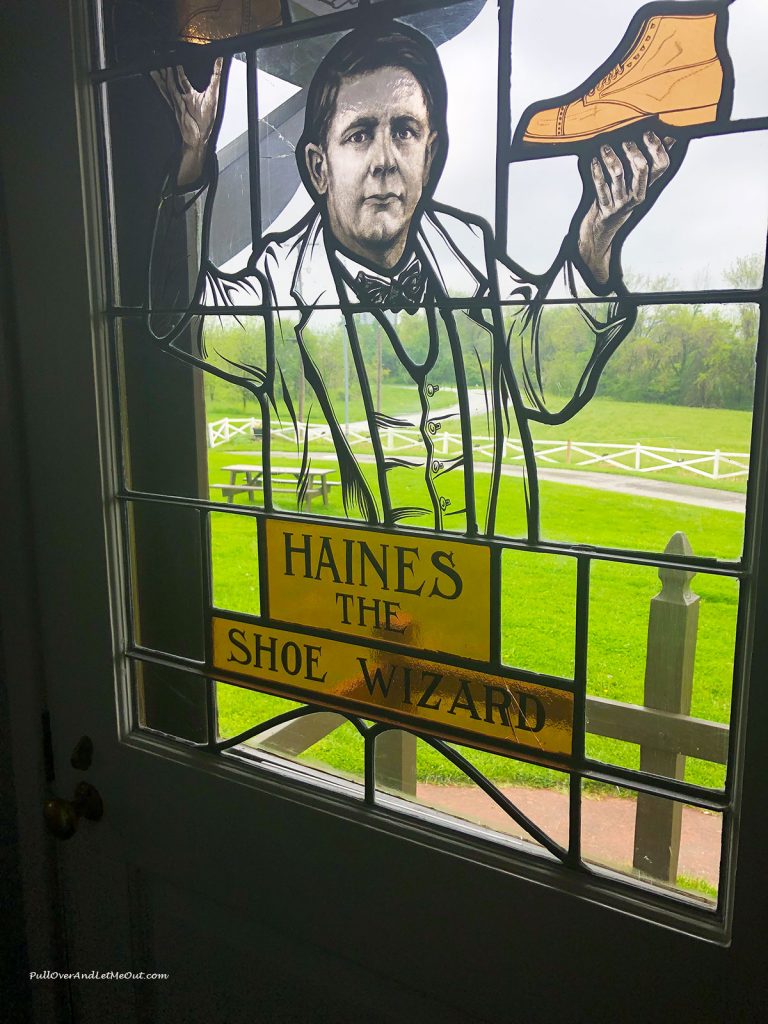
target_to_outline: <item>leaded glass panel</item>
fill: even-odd
[[[208,751],[292,770],[390,814],[418,814],[426,827],[484,828],[514,856],[534,850],[562,869],[639,879],[684,902],[692,915],[728,911],[718,899],[721,849],[731,836],[737,764],[733,761],[746,662],[754,528],[763,489],[765,257],[768,199],[763,6],[757,0],[588,3],[537,0],[219,5],[214,17],[188,2],[156,14],[115,1],[103,6],[94,87],[103,112],[114,378],[132,627],[127,646],[141,704],[140,725],[172,734],[159,667],[205,683]]]

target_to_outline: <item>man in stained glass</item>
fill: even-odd
[[[620,250],[625,237],[669,178],[671,139],[661,140],[652,130],[613,145],[596,142],[581,162],[584,195],[554,265],[543,277],[527,274],[496,249],[490,227],[479,218],[436,202],[432,197],[447,155],[447,87],[435,47],[418,31],[391,21],[347,33],[333,46],[318,68],[308,90],[304,131],[296,151],[299,172],[316,205],[292,230],[260,239],[243,271],[225,275],[206,259],[206,235],[216,183],[214,144],[222,65],[217,62],[208,88],[196,92],[180,67],[152,74],[177,120],[182,142],[178,168],[163,191],[154,238],[149,324],[153,336],[173,352],[251,390],[260,402],[268,446],[268,424],[291,422],[305,471],[313,458],[297,416],[296,375],[288,370],[300,360],[306,396],[301,406],[327,426],[338,461],[345,515],[368,522],[465,531],[469,535],[522,532],[532,540],[538,537],[538,493],[529,422],[561,422],[587,404],[608,359],[632,326],[634,313],[621,279]],[[175,316],[164,311],[178,304],[189,268],[172,266],[170,241],[192,204],[204,209],[200,269],[193,299],[221,316],[232,308],[242,329],[260,323],[261,355],[212,365],[206,358],[204,318],[197,318],[194,355],[176,346],[195,317],[193,309]],[[547,405],[538,352],[546,326],[546,296],[563,280],[594,343],[568,399],[556,410]],[[365,318],[374,317],[412,384],[410,406],[416,409],[420,443],[400,458],[386,444],[387,433],[405,425],[397,409],[376,409],[358,334]],[[362,402],[374,452],[372,465],[355,455],[343,428],[343,410],[324,380],[322,346],[332,309],[341,320],[355,394]],[[482,468],[475,450],[467,383],[469,369],[480,370],[484,398],[483,433],[491,436]],[[524,478],[507,465],[508,437],[520,437],[524,454]],[[434,409],[435,393],[446,385],[457,390],[455,407]],[[460,454],[444,458],[441,437],[448,432],[461,438]],[[596,295],[610,299],[586,306]]]

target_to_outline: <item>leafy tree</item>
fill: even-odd
[[[599,394],[619,400],[692,406],[740,409],[751,408],[754,390],[758,311],[754,304],[701,304],[640,306],[635,326],[608,363],[599,386]],[[540,356],[546,391],[554,395],[569,395],[590,354],[593,341],[577,309],[565,305],[547,308],[541,322]],[[736,289],[758,288],[762,273],[762,259],[756,255],[739,259],[727,273],[727,281]],[[674,282],[668,279],[630,281],[631,290],[662,292],[674,290]]]

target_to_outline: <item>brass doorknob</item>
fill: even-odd
[[[103,815],[103,801],[96,788],[86,782],[80,782],[76,788],[73,801],[56,798],[49,799],[44,803],[43,814],[48,831],[57,838],[64,840],[70,838],[77,829],[81,817],[97,822]]]

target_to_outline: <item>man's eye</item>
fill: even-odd
[[[357,144],[363,143],[368,137],[368,133],[365,129],[360,129],[348,137],[348,141]]]
[[[415,137],[415,133],[411,128],[407,127],[400,127],[395,130],[395,137],[400,140],[407,140]]]

